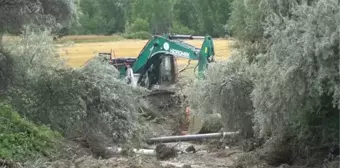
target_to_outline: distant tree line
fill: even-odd
[[[233,0],[77,0],[76,2],[78,17],[77,22],[74,22],[72,27],[69,29],[64,29],[64,34],[107,34],[124,33],[129,34],[133,33],[142,34],[148,33],[153,34],[170,33],[193,34],[203,35],[208,34],[217,37],[224,36],[227,32],[227,27],[229,16],[231,12],[231,5]]]

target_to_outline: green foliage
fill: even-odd
[[[147,21],[150,25],[151,31],[154,34],[167,33],[171,25],[172,21],[172,9],[173,3],[169,0],[160,1],[158,0],[132,0],[131,5],[131,15],[130,20],[135,20],[136,18],[140,18]]]
[[[91,148],[97,148],[98,145],[103,146],[107,143],[126,144],[134,140],[138,142],[140,138],[144,136],[143,127],[140,121],[139,112],[141,107],[138,101],[134,98],[147,92],[145,90],[128,86],[118,79],[118,71],[113,67],[99,58],[90,61],[86,66],[79,69],[73,69],[65,67],[61,59],[56,56],[52,38],[48,36],[48,32],[38,33],[33,33],[28,30],[23,35],[18,43],[6,47],[14,61],[14,78],[12,87],[8,94],[11,99],[10,102],[18,112],[25,116],[32,121],[49,125],[54,129],[59,131],[69,138],[82,138],[89,144]]]
[[[145,20],[143,19],[137,18],[132,24],[128,25],[126,29],[126,33],[124,35],[125,38],[130,39],[148,39],[152,37],[152,34],[150,32],[150,27],[149,23]]]
[[[150,31],[150,27],[149,23],[145,20],[138,18],[132,23],[132,24],[127,26],[126,31],[128,33],[143,32],[141,31],[148,32]]]
[[[0,103],[0,158],[5,159],[10,159],[22,161],[32,159],[38,157],[52,157],[56,155],[58,145],[59,145],[58,141],[61,140],[61,136],[59,133],[52,131],[48,128],[44,126],[38,126],[24,119],[15,111],[8,105]]]
[[[82,27],[80,30],[77,31],[81,32],[78,34],[101,34],[102,32],[106,32],[105,20],[100,16],[98,15],[96,15],[91,18],[87,15],[82,16],[79,21],[81,23]],[[105,33],[103,34],[107,34],[109,33]]]
[[[193,33],[216,36],[224,36],[226,32],[223,27],[227,24],[231,10],[231,2],[234,0],[215,0],[213,1],[207,0],[132,0],[128,1],[120,0],[82,0],[78,5],[80,10],[79,15],[79,27],[76,23],[71,32],[77,32],[77,34],[110,34],[120,32],[124,32],[128,34],[128,37],[133,38],[130,34],[142,31],[149,32],[152,34],[157,34],[168,33],[173,31]],[[138,24],[141,24],[142,30],[134,30],[131,26],[136,28]],[[149,25],[147,29],[145,27],[145,21]],[[124,26],[128,24],[128,28]]]
[[[339,143],[339,102],[340,98],[339,93],[339,61],[339,19],[339,9],[338,2],[334,0],[321,0],[310,6],[291,3],[275,5],[267,1],[255,2],[256,1],[234,1],[234,10],[232,14],[231,26],[234,34],[242,41],[238,50],[227,63],[212,67],[207,73],[208,78],[197,83],[193,89],[191,104],[202,113],[221,112],[225,128],[230,129],[229,123],[233,126],[251,126],[249,119],[253,120],[255,135],[260,138],[266,138],[273,137],[277,143],[285,143],[278,146],[268,146],[274,151],[279,151],[282,146],[291,149],[295,156],[310,156],[316,151],[326,152],[332,146]],[[202,91],[197,94],[197,90]]]
[[[211,36],[216,37],[220,37],[225,35],[224,25],[226,25],[229,19],[229,18],[231,11],[231,3],[235,0],[196,0],[194,1],[193,1],[196,11],[197,15],[197,19],[199,27],[199,33],[201,34],[205,34],[209,33]]]
[[[120,0],[80,0],[78,6],[80,8],[79,15],[79,26],[73,27],[73,31],[74,31],[78,34],[111,34],[115,33],[124,32],[124,27],[126,23],[126,14],[128,6],[128,2]],[[78,30],[74,29],[78,28]]]
[[[233,1],[231,6],[232,10],[230,17],[228,26],[231,32],[232,36],[240,40],[245,41],[257,42],[267,38],[267,36],[264,36],[264,29],[266,22],[266,17],[273,13],[281,17],[290,17],[291,9],[295,6],[302,4],[300,0],[283,1],[263,0],[248,0],[246,1]],[[302,0],[308,4],[312,4],[316,0]]]
[[[141,32],[136,32],[128,34],[124,34],[124,37],[128,39],[150,39],[152,36],[152,34],[148,32],[144,31],[139,31]]]
[[[304,1],[310,5],[304,5],[291,1],[283,3],[268,0],[258,1],[234,1],[234,9],[230,23],[234,34],[239,40],[236,51],[227,62],[210,66],[206,73],[207,79],[195,82],[194,86],[191,90],[189,99],[192,107],[199,113],[207,114],[220,112],[225,128],[230,130],[250,128],[253,124],[254,135],[259,138],[270,139],[264,146],[263,151],[269,150],[274,152],[262,152],[269,158],[278,160],[293,156],[295,160],[300,157],[309,157],[320,152],[324,157],[333,145],[338,145],[339,139],[340,84],[339,29],[339,22],[340,12],[338,2],[334,0]],[[287,153],[279,153],[283,150]]]
[[[281,131],[286,129],[294,135],[297,145],[293,147],[300,152],[307,155],[311,148],[315,147],[319,148],[328,147],[339,142],[339,112],[340,108],[339,103],[339,61],[339,25],[334,23],[339,17],[339,8],[337,0],[321,0],[314,6],[300,6],[294,9],[292,13],[292,19],[286,18],[279,18],[276,14],[268,19],[268,25],[266,28],[266,33],[272,35],[267,46],[268,50],[267,53],[259,55],[259,60],[258,64],[254,65],[255,80],[254,81],[256,86],[252,94],[252,98],[256,110],[254,120],[256,125],[255,130],[262,136],[280,134]]]
[[[194,111],[203,116],[213,113],[220,113],[222,120],[222,124],[227,131],[236,131],[240,130],[245,137],[252,136],[252,123],[251,118],[253,114],[253,109],[252,102],[250,98],[250,94],[253,88],[253,85],[248,72],[248,66],[249,64],[244,53],[235,53],[230,59],[229,61],[220,63],[210,64],[206,74],[207,78],[204,80],[199,80],[195,82],[189,93],[189,102]]]
[[[76,17],[74,0],[39,0],[33,1],[19,0],[14,1],[0,1],[0,15],[5,17],[0,18],[0,35],[5,32],[16,34],[20,34],[21,29],[23,25],[34,23],[37,26],[42,26],[51,29],[55,32],[59,30],[63,27],[69,27],[71,23]]]
[[[174,22],[170,30],[171,33],[178,34],[194,34],[194,31],[183,25],[177,22]]]
[[[263,27],[262,25],[264,20],[268,13],[269,9],[268,5],[265,0],[260,1],[254,0],[244,1],[240,1],[234,0],[232,6],[233,10],[232,11],[230,19],[230,24],[229,22],[231,34],[235,37],[241,40],[247,40],[249,41],[258,40],[262,38],[263,32]]]
[[[174,21],[172,27],[175,27],[174,24],[183,26],[187,27],[192,30],[193,30],[198,33],[200,33],[200,26],[198,23],[198,17],[197,13],[198,13],[197,9],[195,7],[195,1],[191,0],[177,0],[174,5],[172,14],[173,12]]]

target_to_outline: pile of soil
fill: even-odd
[[[150,121],[150,128],[152,133],[154,137],[159,136],[164,136],[179,135],[182,130],[182,126],[185,121],[185,105],[182,103],[185,102],[185,96],[174,93],[176,92],[159,91],[149,95],[144,98],[149,102],[149,109],[153,109],[152,116],[153,114],[153,121]]]

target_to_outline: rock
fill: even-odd
[[[165,144],[159,144],[161,145],[157,145],[155,150],[156,152],[157,159],[162,160],[166,160],[172,158],[177,157],[178,153],[177,155],[177,150],[174,149],[174,148],[166,146]]]
[[[196,150],[194,146],[193,145],[189,145],[191,146],[187,147],[185,151],[189,153],[192,152],[192,153],[196,153]]]
[[[186,164],[181,167],[183,168],[192,168],[191,165]]]

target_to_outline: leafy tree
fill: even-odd
[[[264,21],[266,16],[267,16],[270,9],[267,3],[264,1],[251,0],[247,1],[240,1],[234,0],[232,6],[233,10],[232,11],[230,21],[230,26],[231,32],[234,37],[236,37],[241,40],[253,41],[257,41],[261,40],[263,33],[263,28],[262,24]]]
[[[183,25],[177,22],[174,22],[170,30],[171,33],[180,34],[193,34],[194,32],[194,31]]]
[[[145,109],[134,97],[146,93],[145,89],[133,88],[123,83],[118,77],[118,70],[108,64],[99,57],[90,61],[83,67],[79,69],[75,69],[65,66],[64,61],[58,57],[53,41],[48,31],[40,32],[33,32],[27,29],[17,42],[10,44],[6,44],[5,49],[14,60],[13,65],[14,72],[12,85],[7,95],[10,99],[11,105],[22,115],[34,122],[49,125],[54,130],[58,131],[67,138],[72,139],[79,138],[87,143],[93,152],[98,156],[106,157],[105,153],[107,145],[118,144],[126,144],[134,140],[139,140],[144,134],[138,113],[142,108]]]
[[[62,27],[66,27],[70,25],[72,21],[75,17],[75,8],[73,0],[42,0],[44,1],[36,0],[2,0],[0,3],[0,80],[2,81],[0,84],[0,92],[6,90],[6,87],[9,82],[11,75],[11,63],[12,61],[10,57],[4,50],[2,45],[3,41],[2,37],[4,32],[12,33],[16,34],[20,33],[24,25],[29,24],[33,24],[40,27],[52,29],[55,32],[59,31]]]
[[[218,36],[224,36],[225,32],[223,26],[228,23],[227,22],[229,19],[229,15],[231,11],[230,7],[231,5],[232,0],[196,0],[194,4],[197,12],[198,23],[199,27],[200,33],[209,34],[215,37]]]
[[[126,15],[128,11],[129,1],[117,0],[83,0],[79,2],[80,11],[81,9],[80,25],[82,25],[83,30],[80,31],[79,34],[111,34],[119,32],[123,32],[126,24],[127,17]]]
[[[340,98],[339,93],[339,70],[340,61],[339,52],[339,20],[340,12],[337,0],[320,0],[314,6],[300,5],[293,9],[290,17],[295,19],[290,19],[287,17],[281,18],[276,14],[270,18],[268,23],[265,29],[265,33],[271,35],[267,44],[267,52],[258,56],[259,60],[254,69],[255,77],[255,88],[252,94],[255,110],[255,125],[256,130],[261,136],[278,135],[285,131],[289,132],[293,138],[295,151],[299,154],[308,155],[311,149],[319,149],[328,148],[339,142],[339,113],[340,107],[339,102]]]
[[[36,0],[2,0],[0,3],[0,32],[6,31],[12,33],[19,33],[23,25],[33,23],[39,25],[47,26],[51,28],[60,29],[61,26],[69,26],[75,13],[74,14],[75,8],[73,0],[42,0],[44,1]]]
[[[124,32],[125,22],[126,24],[125,13],[125,8],[128,8],[127,3],[122,0],[99,0],[101,1],[96,1],[98,4],[98,11],[105,21],[106,22],[105,25],[101,25],[106,27],[106,31],[108,35],[109,34],[120,32]]]
[[[133,23],[126,28],[126,32],[128,33],[141,32],[141,31],[150,32],[150,27],[149,23],[145,20],[138,18],[133,22]]]
[[[253,125],[254,137],[267,140],[262,149],[258,149],[258,153],[268,164],[277,165],[290,162],[295,159],[302,158],[310,158],[316,154],[323,159],[328,156],[329,150],[338,145],[339,139],[339,121],[340,99],[339,84],[340,80],[339,33],[339,18],[340,14],[338,0],[300,1],[275,1],[267,0],[257,1],[249,0],[247,1],[234,1],[230,25],[234,36],[238,39],[236,51],[229,60],[221,65],[211,66],[207,72],[209,76],[208,80],[198,81],[191,93],[191,103],[195,109],[205,113],[220,112],[226,129],[241,129]],[[204,98],[204,103],[198,103],[198,98]],[[214,105],[214,108],[207,108],[209,103]],[[204,90],[197,94],[196,90]],[[248,118],[252,118],[252,124]],[[231,122],[233,127],[229,127]]]
[[[155,0],[135,0],[131,3],[132,13],[132,20],[136,20],[134,19],[139,18],[146,20],[150,23],[150,27],[153,34],[167,33],[168,32],[171,25],[172,19],[172,3],[168,0],[163,1]]]
[[[172,31],[174,27],[179,28],[178,26],[183,28],[185,27],[193,31],[184,31],[186,32],[193,32],[197,34],[209,34],[215,36],[223,36],[226,32],[223,27],[228,23],[232,0],[214,0],[216,1],[200,0],[130,0],[126,1],[120,0],[82,0],[79,6],[81,8],[82,14],[80,18],[80,25],[83,25],[83,30],[79,33],[92,34],[109,34],[126,31],[126,25],[131,25],[138,19],[142,19],[148,22],[150,26],[150,33],[156,34],[165,33]]]
[[[189,29],[197,31],[199,30],[198,18],[197,15],[198,11],[196,11],[196,9],[194,5],[195,0],[177,0],[174,5],[173,9],[174,23],[173,28],[179,25],[185,26]]]

